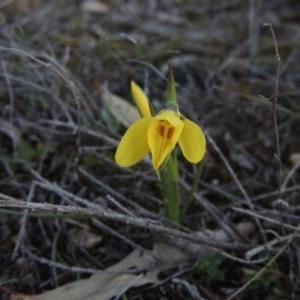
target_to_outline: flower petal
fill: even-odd
[[[175,127],[183,126],[181,125],[183,124],[182,122],[179,117],[178,117],[174,111],[168,110],[163,110],[163,111],[157,114],[154,118],[154,119],[159,120],[166,120]]]
[[[140,113],[143,118],[152,116],[150,108],[149,100],[143,91],[136,83],[132,81],[131,84],[131,91],[135,102],[138,108]]]
[[[203,132],[199,126],[195,123],[184,117],[183,121],[184,125],[181,135],[178,142],[181,149],[185,158],[190,162],[193,163],[197,163],[202,160],[204,156],[206,147],[206,141],[205,136]]]
[[[148,138],[148,142],[152,155],[152,160],[154,169],[158,170],[159,168],[164,162],[168,156],[175,147],[176,143],[177,143],[182,131],[183,126],[183,122],[179,119],[178,126],[176,127],[166,120],[161,120],[154,117],[149,125],[147,134]]]
[[[150,149],[148,145],[147,138],[147,132],[149,124],[153,118],[148,116],[147,118],[143,118],[134,123],[126,132],[122,138],[120,142],[115,155],[115,159],[118,164],[123,167],[129,167],[133,165],[138,162],[150,153]]]

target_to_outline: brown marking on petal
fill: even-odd
[[[158,131],[159,135],[163,137],[164,135],[165,127],[163,123],[161,122],[158,127]]]
[[[162,120],[161,122],[160,120],[158,127],[157,126],[158,133],[162,138],[171,139],[174,133],[175,129],[168,121],[164,120]]]
[[[167,139],[171,139],[174,133],[174,127],[169,127],[168,130],[167,135]]]

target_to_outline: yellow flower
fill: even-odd
[[[174,105],[168,105],[166,109],[154,116],[148,115],[132,124],[126,132],[121,140],[116,152],[115,158],[117,163],[123,167],[129,167],[137,163],[150,153],[152,154],[152,161],[154,169],[158,170],[163,164],[178,143],[186,159],[192,163],[197,163],[204,157],[206,142],[205,137],[200,127],[196,124],[183,116]]]

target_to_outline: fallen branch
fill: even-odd
[[[224,242],[214,241],[211,237],[203,238],[198,235],[187,233],[169,228],[164,226],[159,222],[154,220],[143,218],[130,216],[114,212],[110,210],[89,208],[83,208],[83,207],[67,205],[68,206],[43,203],[30,203],[24,202],[0,193],[0,207],[24,209],[27,209],[31,211],[48,211],[54,213],[75,213],[81,215],[87,215],[93,217],[98,217],[104,219],[108,219],[138,227],[145,228],[154,232],[165,235],[182,239],[216,248],[220,248],[226,250],[231,250],[246,251],[251,249],[254,245],[233,241],[235,242]]]

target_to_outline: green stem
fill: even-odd
[[[180,202],[179,181],[177,155],[173,150],[166,162],[166,165],[162,168],[161,173],[165,206],[165,211],[167,219],[168,218],[176,223],[180,223]],[[175,83],[173,72],[169,62],[168,83],[168,93],[166,106],[172,106],[173,110],[175,106],[175,112],[179,115],[178,109],[177,98]]]
[[[204,168],[206,157],[205,155],[204,157],[200,163],[198,165],[196,176],[192,184],[192,186],[188,196],[188,198],[185,202],[181,210],[180,221],[182,222],[184,219],[188,209],[193,199],[193,196],[196,191],[198,184],[198,183],[200,179]]]
[[[166,164],[161,173],[165,206],[166,217],[174,222],[179,223],[180,219],[180,200],[179,183],[178,168],[177,157],[174,151],[173,151],[167,161]]]

